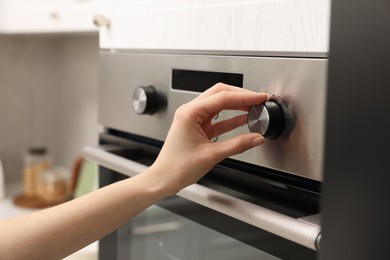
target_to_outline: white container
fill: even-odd
[[[5,197],[5,192],[4,177],[4,173],[2,163],[0,158],[0,199],[6,198]]]

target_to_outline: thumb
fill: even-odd
[[[214,148],[217,152],[219,156],[219,161],[221,161],[226,158],[230,156],[245,152],[247,150],[265,143],[265,140],[263,136],[259,134],[255,133],[249,133],[247,134],[242,134],[228,140],[217,143],[214,143]]]

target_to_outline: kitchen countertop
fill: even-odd
[[[13,203],[12,198],[22,190],[22,183],[7,183],[6,187],[6,198],[0,200],[0,221],[4,220],[9,218],[32,213],[37,211],[40,209],[31,209],[23,208],[18,206]],[[94,242],[64,259],[69,260],[98,260],[98,242]]]

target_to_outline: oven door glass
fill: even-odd
[[[177,260],[181,259],[190,260],[216,260],[243,259],[247,260],[256,259],[264,260],[271,259],[288,259],[297,260],[316,259],[317,252],[226,215],[177,196],[171,196],[155,205],[151,206],[125,225],[103,238],[99,242],[99,260],[113,259],[124,260],[161,260],[168,259]],[[107,176],[112,182],[126,177],[115,172],[101,168],[100,181]]]
[[[99,259],[104,260],[108,259],[155,260],[174,259],[196,260],[263,259],[316,259],[318,252],[233,217],[180,196],[174,195],[163,200],[147,209],[125,225],[103,238],[99,242]],[[293,190],[268,184],[266,185],[255,175],[252,179],[240,172],[217,167],[198,183],[204,186],[215,189],[233,196],[287,215],[294,218],[300,218],[318,213],[318,196],[308,197],[299,190]],[[108,146],[110,153],[146,166],[152,163],[159,151],[147,145],[110,137],[101,138],[101,143]],[[102,187],[129,177],[103,166],[99,168],[99,182]],[[107,159],[107,154],[103,154],[104,159]],[[221,201],[225,203],[233,203],[226,201]]]
[[[273,256],[237,240],[171,212],[158,206],[152,206],[137,217],[128,225],[129,239],[129,253],[130,259],[157,260],[197,260],[201,259],[208,260],[227,260],[244,259],[248,260],[269,259],[279,259]]]

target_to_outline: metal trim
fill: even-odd
[[[317,225],[302,221],[262,207],[250,203],[225,194],[197,184],[193,184],[179,191],[176,195],[217,211],[259,228],[311,249],[318,250],[318,238],[321,231],[321,227]],[[108,152],[98,147],[88,146],[83,149],[83,153],[88,159],[92,160],[105,167],[131,177],[136,175],[146,170],[148,166],[126,159]]]

